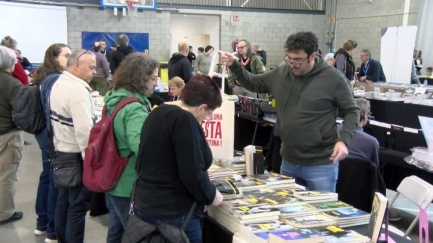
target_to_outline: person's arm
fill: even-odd
[[[339,141],[344,142],[348,147],[349,142],[352,140],[353,136],[356,131],[359,121],[359,109],[356,104],[354,100],[353,96],[347,83],[343,79],[343,82],[339,82],[335,90],[335,94],[336,104],[340,114],[344,119],[343,127],[340,133]]]
[[[376,61],[370,64],[369,70],[371,70],[372,75],[367,75],[366,73],[366,80],[374,82],[379,81],[380,77],[380,72],[381,72],[380,68],[380,64]]]
[[[18,93],[22,86],[23,85],[19,82],[15,82],[17,81],[13,78],[10,79],[14,79],[12,87],[10,89],[10,104],[14,112],[15,108],[16,102],[16,97]]]
[[[248,90],[253,92],[264,93],[270,93],[271,86],[271,82],[272,77],[277,70],[283,66],[280,66],[275,69],[270,71],[263,74],[253,75],[240,65],[240,63],[236,60],[229,68],[235,79],[240,82],[242,86]]]
[[[70,108],[69,106],[70,115],[72,119],[75,132],[75,136],[83,156],[83,158],[85,154],[85,150],[88,145],[88,142],[90,131],[93,126],[93,117],[94,115],[92,109],[92,99],[89,93],[80,89],[75,94],[71,95],[69,100]]]
[[[371,160],[375,165],[379,167],[379,144],[377,140],[378,139],[374,139],[374,145],[373,150],[371,155],[371,157],[372,155]]]
[[[184,115],[178,118],[174,128],[174,132],[172,140],[174,145],[174,150],[178,164],[179,174],[180,179],[189,192],[194,196],[198,203],[209,205],[213,202],[216,194],[216,188],[211,182],[205,168],[205,164],[203,152],[203,143],[206,143],[202,134],[199,130],[199,127],[194,117],[188,115]]]
[[[200,61],[201,63],[201,56],[203,55],[199,55],[196,60],[193,70],[197,72],[198,70],[199,72]]]
[[[262,51],[262,55],[263,61],[264,66],[266,66],[267,62],[267,55],[266,51]]]
[[[116,67],[117,69],[117,65],[116,56],[114,55],[115,53],[113,52],[111,57],[110,66],[111,74],[114,75],[115,71]]]
[[[358,76],[358,78],[360,78],[364,76],[365,76],[365,74],[364,70],[365,64],[362,64],[359,71]],[[361,79],[360,81],[362,81]]]
[[[184,73],[185,80],[184,80],[186,84],[189,80],[190,80],[193,75],[192,74],[192,67],[188,60],[186,59],[184,59],[182,67],[183,75]]]
[[[230,88],[234,88],[235,86],[236,81],[232,73],[230,72],[227,79],[228,84]]]
[[[101,60],[104,72],[105,78],[108,79],[110,75],[110,71],[109,64],[106,57],[103,54],[101,57]]]
[[[336,66],[337,70],[341,72],[344,76],[345,74],[344,70],[345,66],[345,63],[346,59],[344,55],[342,54],[340,54],[337,59],[336,62]]]
[[[134,153],[134,155],[138,156],[140,140],[141,130],[144,123],[149,114],[145,106],[139,102],[135,102],[127,105],[119,111],[125,114],[121,116],[116,116],[115,120],[120,119],[124,121],[125,131],[129,149]],[[134,165],[137,161],[133,161]],[[122,114],[117,114],[120,115]]]
[[[266,69],[266,68],[263,64],[262,59],[258,56],[260,55],[257,55],[253,58],[255,59],[254,63],[256,72],[256,74],[261,74],[265,73]]]

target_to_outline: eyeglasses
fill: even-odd
[[[86,51],[79,55],[76,60],[78,62],[80,58],[81,57],[87,53],[91,51],[86,50]]]
[[[237,49],[239,50],[244,48],[245,47],[247,46],[241,46],[243,47],[238,46]]]
[[[309,57],[308,55],[307,57],[303,59],[299,58],[297,58],[293,60],[291,60],[289,56],[286,53],[286,57],[285,55],[284,62],[285,60],[286,64],[289,64],[296,67],[300,67],[304,61],[306,61]]]

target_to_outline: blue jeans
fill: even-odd
[[[57,200],[58,194],[58,190],[53,186],[52,179],[50,159],[50,142],[47,136],[46,129],[40,133],[35,135],[35,137],[41,150],[42,157],[42,161],[43,169],[40,175],[38,188],[37,192],[35,208],[37,216],[37,223],[36,228],[39,230],[45,230],[48,237],[56,237],[55,228],[55,211]]]
[[[193,215],[190,219],[190,220],[184,231],[186,235],[190,241],[190,243],[202,243],[202,231],[201,227],[200,216],[196,215]],[[181,226],[184,221],[186,217],[187,216],[176,219],[168,220],[160,220],[153,217],[148,216],[144,215],[140,212],[137,210],[135,210],[135,214],[140,218],[146,222],[156,225],[158,221],[159,222],[165,222],[170,225],[181,227]]]
[[[302,166],[293,164],[289,162],[283,158],[281,168],[281,174],[289,176],[295,178],[297,184],[304,186],[309,190],[320,191],[326,191],[335,192],[336,188],[336,184],[338,177],[338,169],[339,163],[333,163],[325,165],[317,166]]]
[[[59,189],[59,193],[57,203],[55,221],[56,219],[56,228],[57,238],[59,243],[83,243],[84,239],[85,225],[85,220],[86,214],[89,209],[90,205],[89,201],[90,197],[90,192],[82,185],[76,187],[64,189]]]
[[[130,204],[130,198],[119,197],[111,195],[106,192],[106,203],[109,210],[109,227],[107,237],[107,243],[120,243],[124,232],[126,228],[129,216]]]

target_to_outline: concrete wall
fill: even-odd
[[[267,13],[239,12],[240,24],[233,26],[231,21],[231,17],[233,13],[220,11],[182,10],[181,14],[187,13],[221,15],[221,26],[220,49],[230,51],[232,40],[244,38],[253,43],[256,42],[260,44],[262,48],[267,51],[268,57],[268,67],[273,67],[279,64],[282,60],[284,56],[284,43],[289,34],[299,31],[312,31],[317,34],[320,44],[324,43],[324,31],[323,24],[327,18],[323,15],[287,14]],[[96,8],[88,8],[80,9],[73,7],[68,7],[68,44],[74,49],[81,47],[81,31],[120,32],[140,32],[149,33],[150,50],[149,51],[150,55],[160,60],[168,60],[170,56],[171,37],[170,36],[170,20],[171,16],[170,12],[157,13],[153,11],[147,11],[130,16],[123,17],[119,12],[118,16],[114,16],[112,9],[99,10]]]
[[[353,56],[357,68],[361,65],[359,58],[359,51],[363,48],[367,48],[372,51],[372,55],[376,60],[380,60],[380,52],[381,38],[380,31],[382,27],[398,26],[402,26],[405,0],[373,0],[371,2],[368,0],[338,0],[337,18],[335,50],[343,46],[343,43],[349,39],[357,40],[359,46]],[[417,25],[418,12],[420,0],[406,0],[410,2],[408,21],[408,25]],[[330,1],[327,1],[328,6]]]

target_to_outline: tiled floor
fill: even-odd
[[[36,216],[34,207],[39,175],[41,170],[41,164],[40,151],[34,138],[30,135],[26,135],[26,141],[30,142],[30,145],[26,145],[24,149],[23,158],[20,165],[19,174],[20,179],[17,184],[15,201],[17,210],[24,212],[24,219],[6,225],[0,226],[0,243],[40,243],[44,242],[45,236],[34,236],[33,232],[36,222]],[[86,232],[85,241],[88,243],[101,243],[105,242],[108,220],[107,215],[96,217],[87,216],[86,227]],[[417,213],[417,208],[404,197],[399,197],[394,206],[401,215],[402,219],[392,225],[402,229],[406,229],[414,218]],[[430,235],[433,235],[433,207],[431,204],[428,209],[430,221]],[[410,236],[413,242],[418,242],[418,229],[417,225]],[[388,190],[388,198],[391,198],[395,192]]]

